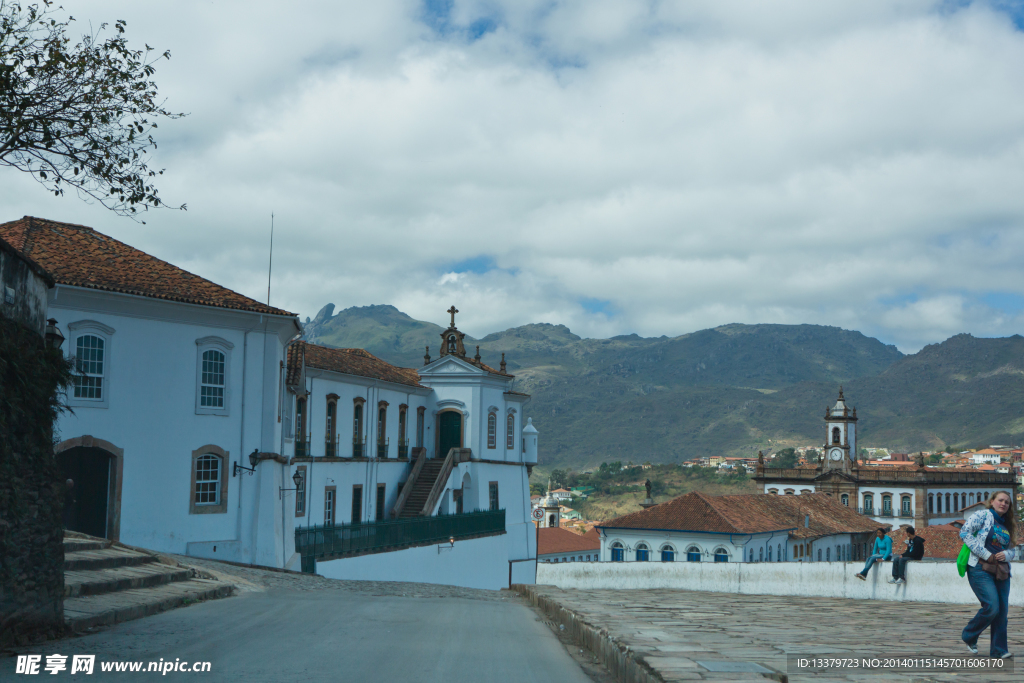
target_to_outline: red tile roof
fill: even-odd
[[[57,284],[124,293],[153,298],[275,315],[295,316],[288,311],[268,306],[168,263],[96,231],[89,227],[26,216],[19,220],[0,224],[0,236],[23,255],[34,261],[52,275]]]
[[[548,554],[578,552],[592,552],[600,550],[600,540],[596,536],[596,530],[594,536],[577,534],[570,530],[558,527],[538,528],[537,547],[538,556]]]
[[[314,368],[412,386],[421,387],[417,370],[392,365],[362,349],[348,348],[332,348],[299,341],[289,347],[287,365],[287,383],[293,386],[299,383],[303,357],[307,368]]]
[[[915,529],[916,533],[924,540],[924,558],[956,559],[963,544],[959,536],[960,529],[950,524],[944,524]],[[889,535],[893,540],[893,555],[902,554],[906,549],[904,542],[907,536],[904,526],[892,531]]]
[[[629,514],[600,524],[603,528],[623,528],[696,531],[726,533],[759,533],[791,529],[790,536],[794,538],[812,538],[842,533],[870,533],[882,525],[846,506],[826,494],[785,495],[755,494],[720,496],[710,496],[700,492],[692,492],[642,511]],[[804,527],[806,514],[810,516],[809,526]]]

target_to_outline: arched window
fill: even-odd
[[[399,406],[399,430],[398,457],[403,458],[408,457],[407,419],[408,406],[404,404]]]
[[[934,512],[934,494],[929,494],[928,499],[928,513],[931,514]]]
[[[953,493],[953,509],[958,512],[961,508],[959,501],[959,493]]]
[[[873,514],[873,494],[865,494],[863,500],[863,506],[865,514]]]
[[[843,506],[849,506],[849,495],[847,494],[842,494],[841,497],[841,502]]]
[[[202,353],[202,362],[200,396],[200,406],[207,408],[224,408],[225,371],[225,357],[223,353],[213,348]]]
[[[714,562],[729,562],[729,554],[727,550],[723,547],[718,547],[714,552]]]
[[[758,561],[759,562],[763,562],[764,560],[764,548],[762,547],[763,548],[759,548]]]
[[[337,398],[328,397],[327,402],[325,427],[326,431],[325,440],[326,444],[325,455],[333,457],[338,456],[337,449]]]
[[[773,548],[770,546],[768,546],[767,559],[768,563],[773,561]]]
[[[945,512],[949,512],[954,509],[951,506],[951,494],[946,492],[945,497]]]
[[[195,460],[195,506],[220,505],[220,492],[221,460],[217,455],[205,454]]]
[[[614,542],[611,547],[611,562],[620,562],[624,561],[624,549],[623,545],[619,542]]]
[[[753,553],[753,549],[752,547],[749,551],[749,557],[748,562],[753,563],[754,559],[752,558],[754,557]]]
[[[487,420],[487,449],[496,449],[496,428],[497,416],[496,412],[493,411],[488,413]]]
[[[699,547],[695,546],[690,546],[687,550],[687,562],[701,562],[701,551]]]
[[[420,406],[417,410],[417,424],[416,428],[417,438],[416,436],[417,447],[423,448],[424,443],[424,439],[425,407]]]
[[[832,430],[832,444],[841,444],[841,431],[839,427],[834,427]]]
[[[514,450],[515,446],[515,417],[514,413],[508,413],[506,423],[506,449],[510,450]]]
[[[105,342],[103,338],[97,336],[84,334],[77,337],[76,346],[74,384],[74,397],[82,399],[99,400],[103,399],[104,355]]]
[[[675,551],[672,546],[666,545],[661,548],[660,553],[661,557],[660,558],[662,562],[673,562],[675,557]]]
[[[825,553],[825,558],[827,562],[830,562],[831,560],[830,548],[826,548]],[[820,554],[821,552],[819,548],[819,550],[819,560],[820,558]]]
[[[892,514],[892,495],[882,495],[882,514]]]
[[[822,561],[822,551],[819,547],[817,557],[817,561],[820,562]]]
[[[912,512],[911,496],[907,495],[901,497],[901,512],[903,516],[910,516]]]
[[[644,562],[649,560],[649,549],[647,545],[643,543],[637,544],[635,555],[636,553],[636,561],[640,562]]]
[[[777,547],[777,552],[776,554],[777,558],[776,562],[777,561],[781,562],[783,559],[783,552],[781,544],[780,543]]]

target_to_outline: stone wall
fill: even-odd
[[[954,562],[925,562],[909,563],[906,585],[897,586],[886,583],[891,574],[891,562],[876,563],[864,582],[853,575],[864,567],[862,563],[824,562],[741,563],[637,562],[613,563],[580,563],[538,564],[536,583],[567,589],[676,589],[725,593],[933,602],[974,604],[978,602],[966,579],[959,576]],[[1018,579],[1011,582],[1010,605],[1024,607],[1024,581]],[[1012,570],[1017,574],[1024,572],[1024,563],[1014,562]]]
[[[38,333],[5,317],[0,317],[0,648],[58,636],[63,631],[63,594],[64,590],[62,528],[63,489],[53,450],[52,426],[59,407],[58,388],[66,385],[69,374],[68,365],[59,352],[45,349]]]

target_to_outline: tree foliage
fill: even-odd
[[[75,44],[67,33],[74,18],[58,19],[51,0],[23,6],[16,1],[0,0],[0,164],[29,173],[58,197],[69,187],[119,214],[133,216],[140,210],[166,206],[159,196],[153,180],[164,171],[149,168],[149,153],[157,146],[152,134],[159,118],[176,119],[185,115],[164,109],[153,78],[156,60],[170,57],[169,51],[158,55],[147,45],[142,51],[129,48],[125,34],[125,21],[119,20],[114,23],[115,35],[103,38],[107,23]]]
[[[794,448],[787,448],[781,450],[774,455],[776,456],[766,463],[768,467],[775,468],[793,468],[797,466],[799,458]]]

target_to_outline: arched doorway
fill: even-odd
[[[462,448],[462,423],[463,417],[460,412],[452,410],[447,410],[442,412],[438,416],[438,448],[437,457],[443,458],[447,456],[451,448]]]
[[[63,481],[71,480],[74,484],[65,492],[64,521],[65,528],[98,537],[119,540],[121,485],[123,450],[105,441],[86,436],[62,442],[55,450],[58,465]]]

